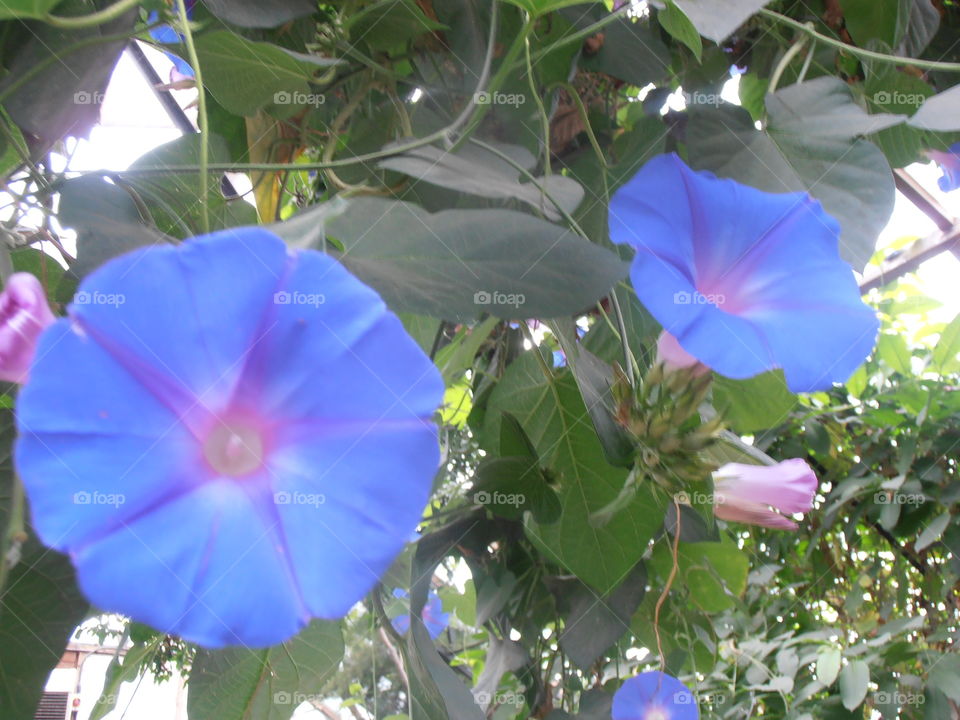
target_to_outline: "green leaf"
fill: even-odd
[[[790,412],[797,403],[797,398],[788,390],[781,369],[760,374],[746,380],[735,380],[717,376],[713,384],[713,404],[727,423],[737,432],[745,434],[774,427],[782,423],[788,419]]]
[[[403,45],[409,41],[425,33],[443,29],[445,26],[429,18],[414,0],[390,0],[392,1],[374,3],[361,10],[348,15],[346,26],[350,31],[352,41],[356,43],[363,42],[377,50],[386,50]]]
[[[561,510],[560,501],[535,462],[528,457],[507,456],[484,459],[477,469],[472,497],[475,504],[481,505],[497,515],[514,519],[520,519],[525,511],[530,511],[537,522],[550,523],[558,520]]]
[[[58,284],[64,273],[63,267],[49,255],[32,247],[23,247],[12,251],[10,255],[14,270],[18,272],[27,272],[36,276],[43,284],[49,303],[55,303],[55,292]]]
[[[203,232],[200,198],[200,181],[198,172],[142,174],[129,177],[128,182],[140,195],[150,210],[160,231],[175,238],[182,238]],[[215,173],[209,173],[207,181],[208,208],[212,231],[239,225],[257,225],[256,209],[242,199],[226,200],[221,191],[221,177]],[[161,145],[140,157],[131,165],[131,169],[160,169],[172,166],[195,165],[199,164],[200,134],[190,134]],[[229,163],[229,152],[226,142],[220,136],[209,135],[209,159],[211,163]]]
[[[102,692],[92,709],[89,720],[100,720],[115,709],[120,690],[123,683],[136,681],[141,675],[144,669],[144,662],[153,657],[166,635],[158,633],[149,643],[135,643],[124,652],[123,656],[118,652],[112,659],[107,669]]]
[[[198,649],[191,674],[188,710],[191,720],[287,720],[300,703],[318,695],[325,681],[336,672],[344,651],[343,637],[338,622],[315,620],[296,636],[282,644],[264,649],[238,647],[219,650]]]
[[[432,146],[424,146],[379,162],[380,167],[403,173],[415,179],[457,191],[492,199],[517,200],[533,207],[548,220],[559,221],[562,217],[561,210],[572,214],[584,197],[584,189],[572,178],[556,174],[538,177],[539,187],[531,182],[519,182],[516,169],[494,154],[472,145],[467,145],[454,154]],[[497,149],[513,157],[521,166],[531,166],[536,162],[524,147],[503,145]],[[386,146],[385,150],[410,140],[406,139]],[[557,202],[556,206],[547,196]],[[526,155],[530,162],[524,162]]]
[[[502,209],[448,210],[432,214],[413,204],[367,197],[351,200],[347,209],[327,222],[327,234],[342,243],[344,250],[338,257],[355,275],[378,291],[394,311],[420,313],[450,319],[469,319],[484,311],[502,317],[551,317],[575,313],[591,305],[627,273],[627,265],[611,252],[578,237],[563,228],[521,212]]]
[[[61,1],[59,0],[6,0],[0,7],[0,19],[16,18],[41,19]]]
[[[591,353],[578,341],[573,320],[564,319],[550,322],[567,358],[568,365],[573,373],[604,451],[605,458],[613,466],[632,467],[636,450],[635,441],[617,420],[615,404],[612,393],[614,371],[612,367]]]
[[[943,132],[960,130],[960,85],[955,85],[947,90],[926,99],[915,114],[909,119],[908,124],[917,128],[934,131]]]
[[[840,671],[842,660],[842,654],[840,650],[835,648],[823,648],[817,656],[816,671],[817,680],[825,686],[830,686],[836,679]]]
[[[947,512],[940,515],[930,522],[923,530],[918,537],[915,543],[915,550],[918,552],[922,551],[939,540],[950,523],[951,517],[950,513]]]
[[[699,169],[707,169],[769,192],[810,192],[841,225],[840,254],[857,270],[862,270],[873,254],[876,239],[891,215],[895,197],[893,176],[884,155],[875,145],[859,137],[900,123],[903,117],[893,115],[868,115],[854,103],[849,88],[836,77],[823,77],[785,88],[767,97],[768,122],[765,130],[757,131],[749,114],[738,108],[724,105],[711,110],[701,105],[691,108],[688,135],[689,154]]]
[[[725,39],[761,8],[770,3],[771,0],[711,0],[707,2],[700,0],[675,0],[676,4],[686,15],[695,27],[699,34],[718,43]]]
[[[897,42],[899,11],[900,2],[893,0],[886,2],[875,2],[875,0],[840,0],[846,28],[857,46],[867,47],[871,41],[880,41],[889,46],[894,46]]]
[[[733,597],[739,597],[746,589],[749,566],[749,559],[729,538],[723,537],[720,542],[680,543],[678,557],[679,579],[690,589],[692,601],[702,610],[709,613],[721,612],[733,606]],[[673,564],[671,550],[666,543],[659,543],[655,549],[650,562],[661,577],[667,579]]]
[[[911,354],[904,337],[898,334],[881,334],[878,341],[877,350],[881,359],[895,371],[908,376],[912,375],[911,360]]]
[[[954,373],[960,370],[960,315],[957,315],[941,333],[937,344],[934,348],[932,358],[932,365],[942,374]]]
[[[664,500],[655,496],[648,482],[642,485],[630,505],[602,527],[596,529],[590,522],[590,515],[613,501],[623,488],[628,471],[608,464],[572,375],[567,370],[556,376],[545,377],[533,352],[526,352],[510,365],[490,395],[481,444],[497,453],[501,413],[506,410],[515,416],[536,448],[542,463],[555,473],[560,484],[561,518],[548,526],[527,521],[527,534],[549,560],[564,566],[597,591],[606,592],[617,586],[640,559],[653,535],[663,524]]]
[[[866,662],[857,660],[850,663],[841,670],[839,678],[841,697],[844,707],[851,711],[861,705],[865,699],[870,678],[870,670]]]
[[[290,104],[296,102],[297,97],[311,95],[309,82],[317,66],[296,58],[279,47],[265,42],[253,42],[225,29],[199,35],[196,42],[197,53],[205,85],[221,106],[235,115],[250,116],[269,104]]]
[[[597,2],[597,0],[506,0],[506,2],[517,6],[536,16],[542,15],[562,8],[571,6]]]
[[[204,4],[211,13],[223,20],[234,25],[251,28],[263,28],[276,27],[296,18],[311,14],[316,8],[316,3],[311,0],[204,0]]]
[[[672,0],[665,0],[665,7],[657,14],[657,18],[663,28],[673,37],[688,47],[700,61],[701,60],[703,47],[701,37],[695,26],[680,7]]]
[[[960,655],[950,653],[941,655],[934,655],[931,659],[928,669],[928,685],[940,691],[956,703],[960,703]]]
[[[560,636],[560,644],[564,651],[577,666],[586,670],[612,645],[630,629],[630,620],[645,595],[647,576],[645,567],[642,563],[637,565],[617,587],[607,594],[602,596],[576,580],[560,581],[553,592],[566,609],[564,616],[564,628]]]
[[[161,243],[168,239],[156,230],[144,224],[130,193],[93,175],[87,175],[68,180],[62,185],[58,218],[61,225],[77,231],[77,261],[70,267],[71,273],[81,278],[110,259],[138,247]]]
[[[641,88],[651,82],[657,82],[669,75],[670,53],[648,21],[622,18],[607,25],[603,31],[603,45],[595,52],[582,55],[578,63],[579,70],[604,73]],[[580,10],[568,11],[565,15],[579,29],[605,16],[607,10],[599,5],[586,14]]]

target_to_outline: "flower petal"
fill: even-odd
[[[728,463],[715,472],[715,495],[731,501],[746,500],[773,506],[786,513],[802,513],[810,511],[818,485],[817,477],[804,460],[794,458],[771,466]]]
[[[656,710],[668,720],[698,720],[699,714],[697,703],[691,691],[676,678],[657,671],[653,671],[640,674],[625,681],[614,695],[611,712],[612,720],[648,720]]]
[[[714,505],[714,514],[719,518],[725,520],[784,530],[797,530],[797,524],[763,504],[749,501],[739,501],[735,502],[719,502]]]
[[[0,296],[0,380],[17,383],[26,382],[38,339],[43,330],[55,321],[48,304],[43,286],[35,276],[29,273],[14,273],[7,280]]]

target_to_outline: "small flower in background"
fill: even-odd
[[[718,518],[777,529],[796,530],[798,525],[782,514],[805,513],[811,509],[818,485],[816,475],[803,459],[790,459],[771,466],[730,463],[719,468],[714,474],[714,513]]]
[[[839,225],[813,199],[802,193],[772,194],[689,169],[674,153],[653,158],[613,196],[610,206],[611,240],[636,248],[630,274],[639,299],[685,351],[721,375],[742,379],[781,367],[793,392],[822,390],[847,379],[872,350],[878,330],[876,314],[862,302],[851,268],[838,254]]]
[[[428,594],[427,601],[422,609],[421,618],[431,638],[435,640],[445,628],[449,625],[450,615],[442,610],[442,600],[436,592],[432,591]],[[391,621],[394,628],[399,635],[405,635],[410,629],[410,614],[400,614]],[[403,599],[408,597],[407,592],[397,587],[393,592],[394,597]]]
[[[699,712],[696,700],[690,690],[676,678],[657,671],[652,671],[640,674],[625,681],[614,695],[611,712],[612,720],[698,720]]]
[[[8,278],[0,297],[0,380],[22,384],[28,380],[30,366],[35,354],[38,338],[45,328],[55,322],[55,318],[49,307],[45,292],[40,282],[34,275],[27,273],[14,273]]]
[[[35,529],[45,544],[69,554],[77,568],[79,584],[92,603],[206,646],[268,646],[288,639],[312,618],[340,618],[370,590],[408,540],[422,514],[439,460],[437,430],[431,419],[445,391],[439,373],[376,294],[330,257],[315,251],[290,251],[278,237],[258,228],[239,228],[189,240],[179,246],[152,246],[111,260],[84,279],[68,314],[43,332],[30,378],[18,398],[16,465],[28,495]],[[123,502],[92,501],[122,496]]]
[[[931,150],[926,153],[931,159],[938,163],[943,174],[938,180],[938,185],[943,192],[949,192],[960,189],[960,141],[951,146],[947,152]]]

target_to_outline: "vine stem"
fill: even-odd
[[[660,657],[661,671],[666,675],[666,660],[663,652],[659,622],[660,612],[675,579],[678,569],[678,553],[681,530],[681,519],[679,502],[675,496],[673,500],[677,520],[674,532],[674,540],[672,546],[672,567],[664,588],[655,606],[654,615],[654,629],[658,653]]]
[[[119,1],[99,11],[83,16],[70,17],[47,14],[42,17],[43,22],[62,29],[80,29],[98,26],[113,20],[141,4],[141,0],[119,0]]]
[[[208,200],[209,188],[208,176],[209,164],[209,131],[205,92],[202,77],[202,73],[186,7],[185,0],[177,0],[178,11],[182,25],[182,30],[190,63],[194,70],[195,80],[198,93],[198,121],[200,137],[199,168],[200,192],[200,201],[202,217],[202,226],[204,233],[209,233],[210,226]]]
[[[906,65],[933,70],[960,72],[960,63],[933,61],[897,56],[863,49],[843,42],[820,33],[812,27],[777,12],[761,7],[759,14],[778,22],[792,27],[804,33],[817,41],[837,48],[863,59],[868,59],[891,64]]]
[[[807,36],[803,35],[795,42],[791,46],[786,52],[776,66],[770,80],[767,93],[774,93],[784,72],[790,63],[802,49],[807,41]]]

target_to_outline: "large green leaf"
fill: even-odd
[[[733,597],[741,596],[746,588],[749,568],[749,560],[733,541],[726,537],[719,542],[680,543],[678,555],[678,579],[688,587],[694,603],[704,611],[710,613],[723,611],[733,606]],[[672,564],[672,554],[666,543],[660,543],[654,551],[651,561],[658,574],[664,579],[668,577]]]
[[[467,319],[486,311],[500,317],[548,317],[572,314],[592,305],[626,274],[628,266],[612,253],[576,236],[566,229],[524,213],[504,209],[450,210],[432,214],[413,204],[377,198],[357,198],[343,212],[327,220],[327,235],[345,248],[339,259],[357,276],[378,291],[394,310],[426,314],[449,319]]]
[[[840,688],[843,705],[849,710],[856,708],[865,700],[870,678],[870,669],[866,662],[858,660],[850,663],[843,668],[840,673]]]
[[[300,703],[317,696],[326,680],[337,670],[344,651],[343,640],[339,623],[316,620],[293,638],[280,645],[265,649],[239,647],[220,650],[198,649],[191,674],[188,709],[191,720],[287,720]]]
[[[796,396],[788,391],[782,371],[777,370],[764,373],[745,380],[734,380],[718,376],[713,383],[713,403],[728,425],[745,434],[774,427],[787,419],[791,410],[797,402]]]
[[[764,6],[769,4],[771,0],[711,0],[707,2],[703,0],[675,0],[676,4],[687,16],[700,34],[719,43],[731,34],[751,16]]]
[[[599,48],[583,54],[578,62],[578,67],[582,70],[607,74],[638,87],[661,80],[669,75],[670,54],[666,47],[648,21],[621,18],[605,26],[603,33],[603,43]],[[563,14],[580,29],[604,17],[607,9],[598,4],[587,13],[579,8],[567,11]]]
[[[225,109],[237,115],[251,116],[268,104],[297,104],[297,98],[308,97],[311,93],[309,82],[317,67],[314,63],[299,59],[277,46],[268,43],[250,41],[230,31],[218,30],[200,36],[197,40],[197,53],[206,87]]]
[[[940,334],[940,338],[933,351],[932,364],[940,373],[947,373],[956,372],[960,367],[960,315],[957,315]]]
[[[42,18],[60,2],[60,0],[6,0],[0,7],[0,19],[13,18],[25,18],[38,19]]]
[[[557,376],[545,377],[533,352],[527,352],[511,364],[490,396],[482,438],[487,448],[498,450],[501,413],[505,411],[516,417],[534,445],[542,462],[559,476],[562,512],[558,522],[542,525],[528,520],[527,533],[548,559],[568,569],[599,592],[605,593],[617,586],[640,559],[653,535],[663,522],[664,506],[644,482],[633,501],[604,526],[595,528],[589,521],[590,514],[606,506],[618,496],[625,483],[628,471],[608,465],[573,376],[566,371]]]
[[[130,185],[141,195],[144,202],[150,210],[159,229],[170,236],[181,238],[202,232],[202,211],[199,173],[194,172],[178,173],[158,172],[154,174],[141,173],[130,177]],[[221,191],[221,178],[215,173],[210,173],[207,180],[207,196],[211,230],[257,223],[256,209],[242,199],[226,200]],[[160,170],[172,166],[197,165],[199,161],[200,139],[199,133],[183,136],[160,146],[141,156],[131,165],[131,169],[151,169]],[[208,138],[210,162],[229,163],[229,152],[225,141],[220,136],[212,135]]]
[[[96,176],[83,176],[65,181],[62,187],[58,219],[61,225],[75,230],[77,234],[77,261],[71,267],[71,272],[81,278],[111,258],[141,246],[162,243],[165,239],[162,233],[145,225],[129,192]]]
[[[243,27],[276,27],[296,18],[310,14],[316,9],[316,3],[311,0],[204,0],[204,5],[216,16],[232,24]]]
[[[859,137],[896,125],[904,120],[902,116],[881,114],[869,115],[856,105],[847,86],[836,77],[823,77],[788,87],[766,97],[768,121],[764,130],[757,130],[748,113],[731,105],[710,109],[702,105],[692,108],[688,131],[689,155],[696,166],[770,192],[806,191],[822,202],[826,211],[838,220],[841,226],[840,253],[856,270],[861,270],[873,254],[877,237],[890,218],[895,198],[893,176],[883,153],[872,143]]]

